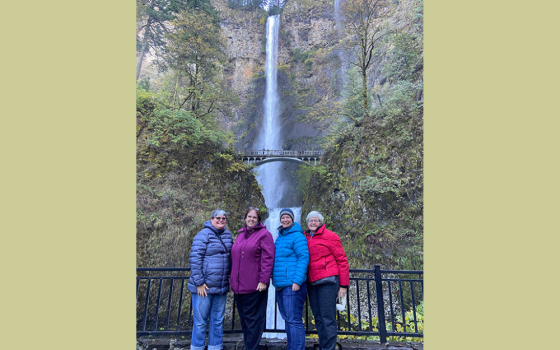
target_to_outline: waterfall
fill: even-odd
[[[337,28],[339,28],[340,30],[341,24],[341,19],[339,11],[341,2],[341,0],[334,0],[335,17]]]
[[[341,78],[342,86],[344,88],[346,84],[346,77],[349,67],[349,53],[342,49],[337,50],[337,54],[341,62],[340,74]],[[334,0],[334,6],[336,26],[338,32],[341,37],[344,35],[344,28],[342,22],[342,18],[343,16],[341,12],[340,6],[345,0]]]
[[[266,61],[265,65],[266,83],[265,97],[263,101],[264,113],[261,131],[254,144],[255,149],[278,150],[282,149],[283,141],[280,122],[280,98],[277,88],[278,39],[280,20],[280,14],[267,17],[266,44]],[[280,213],[279,203],[281,199],[284,187],[288,185],[281,176],[282,162],[272,162],[260,166],[256,168],[257,180],[262,187],[263,194],[269,215],[265,223],[266,227],[272,234],[275,241],[278,235],[277,229],[280,225],[279,213]],[[275,290],[271,284],[268,291],[267,320],[266,328],[274,328],[275,300]],[[285,324],[277,309],[276,329],[284,329]],[[301,207],[292,207],[296,222],[299,222],[301,215]],[[274,337],[285,338],[285,333],[265,333],[264,337],[270,338]]]
[[[266,83],[266,88],[265,97],[263,101],[264,107],[264,113],[262,129],[254,145],[256,149],[278,150],[282,148],[282,142],[280,132],[279,110],[280,100],[277,88],[277,69],[278,47],[278,36],[280,20],[280,15],[269,16],[267,20],[266,45],[266,61],[265,65]],[[284,184],[280,175],[281,163],[277,162],[263,165],[257,168],[257,180],[263,189],[263,194],[267,208],[273,208],[278,206]]]

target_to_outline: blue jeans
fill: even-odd
[[[204,299],[195,293],[191,293],[192,297],[193,321],[193,327],[191,343],[191,350],[204,350],[206,342],[206,331],[209,327],[209,333],[208,350],[223,350],[223,323],[227,293],[221,294],[208,294]]]
[[[287,350],[305,350],[305,330],[303,322],[303,308],[307,295],[307,283],[304,282],[298,291],[293,291],[291,286],[276,291],[276,298],[281,316],[285,321],[285,327],[288,343]]]

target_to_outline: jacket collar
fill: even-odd
[[[283,226],[278,227],[278,234],[283,236],[295,232],[302,232],[302,229],[300,225],[296,222],[294,222],[291,226],[286,228],[282,227]]]
[[[326,229],[326,226],[323,222],[322,226],[319,227],[314,235],[322,234]],[[305,234],[311,236],[311,230],[309,229],[308,228],[305,232]]]
[[[226,231],[225,226],[224,229],[219,230],[212,225],[211,220],[209,220],[204,223],[204,227],[207,228],[211,229],[216,235],[220,235],[224,232]]]
[[[262,223],[259,223],[257,224],[251,228],[248,228],[246,225],[241,228],[238,232],[243,233],[247,236],[245,237],[250,237],[254,232],[263,228],[267,229],[266,228]]]

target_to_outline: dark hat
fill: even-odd
[[[288,208],[285,208],[281,210],[280,214],[280,218],[284,215],[286,214],[290,216],[293,222],[294,220],[295,222],[294,215],[294,214],[292,210]]]

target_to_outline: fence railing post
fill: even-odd
[[[387,343],[387,336],[386,323],[384,311],[384,305],[382,285],[381,274],[381,265],[374,265],[374,270],[375,286],[377,303],[378,325],[378,329],[380,333],[380,343]]]

